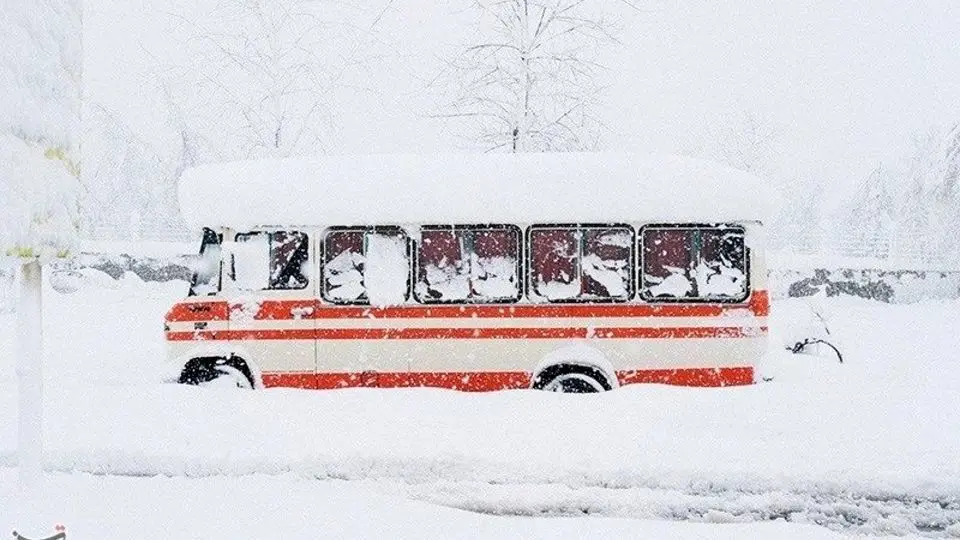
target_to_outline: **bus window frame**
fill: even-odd
[[[511,230],[516,234],[517,246],[516,263],[517,293],[515,297],[494,300],[483,298],[452,299],[448,300],[438,299],[422,300],[416,290],[420,274],[420,255],[421,241],[414,241],[414,254],[412,258],[413,298],[418,304],[425,305],[503,305],[520,303],[526,296],[525,285],[523,275],[523,265],[526,257],[523,231],[520,226],[508,223],[489,223],[485,224],[437,224],[423,225],[419,227],[419,231],[442,231],[455,232],[466,231]]]
[[[746,227],[737,223],[729,223],[719,222],[717,223],[650,223],[642,225],[638,230],[636,238],[637,268],[636,274],[637,288],[637,299],[642,302],[653,304],[661,303],[670,304],[741,304],[747,302],[753,294],[753,285],[751,277],[751,251],[746,242]],[[687,229],[734,230],[740,233],[743,239],[745,287],[743,296],[726,298],[690,297],[666,297],[648,298],[644,293],[645,289],[643,275],[644,270],[643,249],[644,232],[649,229],[665,229],[670,230]]]
[[[317,250],[318,268],[318,297],[321,302],[332,305],[345,306],[371,306],[368,298],[353,300],[343,300],[331,299],[327,297],[327,285],[324,273],[327,262],[327,238],[329,234],[337,232],[360,232],[364,234],[396,234],[403,237],[405,241],[405,251],[407,259],[407,267],[406,286],[404,298],[404,303],[408,303],[412,296],[412,268],[414,264],[413,258],[412,239],[402,227],[393,225],[377,225],[373,226],[331,226],[323,229]],[[366,243],[364,238],[364,252],[362,256],[366,257]],[[363,294],[366,296],[366,289]]]
[[[245,232],[238,232],[234,234],[233,242],[239,242],[239,237],[250,237],[261,234],[266,234],[268,237],[268,244],[272,261],[273,240],[272,235],[279,232],[290,234],[295,233],[303,235],[305,243],[307,247],[307,257],[301,265],[301,269],[300,274],[307,280],[299,287],[274,287],[270,286],[260,289],[245,291],[251,293],[255,293],[267,291],[303,291],[311,288],[312,280],[311,274],[313,265],[310,259],[311,250],[310,248],[312,234],[303,229],[289,228],[272,228],[268,229],[255,229]],[[231,260],[230,279],[235,281],[235,268],[233,262],[233,257],[231,254]],[[312,269],[307,272],[301,270],[305,267]]]
[[[214,230],[208,227],[204,227],[201,240],[201,244],[198,255],[198,259],[202,259],[210,245],[216,244],[220,248],[220,253],[216,263],[217,269],[217,286],[216,290],[203,295],[198,294],[195,288],[198,284],[199,271],[195,269],[191,274],[190,285],[188,291],[188,297],[195,297],[200,298],[219,295],[222,291],[223,279],[223,233]],[[215,238],[217,242],[207,242],[211,237]]]
[[[526,272],[526,299],[533,304],[576,304],[599,303],[627,303],[633,301],[637,294],[637,229],[629,223],[616,222],[608,223],[585,222],[583,223],[546,223],[529,225],[526,230],[524,240]],[[566,230],[604,229],[627,229],[631,235],[630,250],[628,263],[635,267],[628,272],[627,294],[622,297],[582,297],[553,300],[537,294],[533,280],[533,269],[531,237],[532,232],[539,229]],[[577,256],[582,259],[582,247]]]

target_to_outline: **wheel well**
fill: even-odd
[[[591,366],[572,363],[561,363],[548,366],[539,371],[534,377],[532,383],[532,388],[537,389],[543,389],[555,378],[561,375],[575,373],[584,375],[592,378],[598,382],[604,389],[608,391],[612,389],[612,385],[603,371]]]
[[[251,383],[251,385],[257,385],[254,377],[246,361],[239,357],[234,355],[228,356],[209,356],[192,358],[185,364],[181,372],[178,382],[182,384],[198,384],[212,380],[217,376],[216,366],[221,365],[226,365],[234,368],[241,372]]]

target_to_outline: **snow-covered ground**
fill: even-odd
[[[185,289],[185,283],[147,284],[129,276],[117,283],[108,279],[68,296],[47,291],[45,436],[49,505],[73,535],[117,539],[132,530],[144,538],[292,536],[523,537],[832,538],[841,533],[892,535],[960,535],[960,369],[955,360],[960,344],[960,301],[889,305],[851,299],[793,300],[775,303],[773,328],[780,336],[803,332],[816,307],[845,352],[844,365],[828,357],[772,355],[761,372],[774,380],[742,388],[698,389],[650,385],[630,387],[601,395],[575,396],[526,391],[472,394],[435,389],[241,392],[160,384],[163,312]],[[15,505],[17,399],[12,336],[13,314],[0,314],[0,529]]]

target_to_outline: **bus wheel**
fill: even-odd
[[[548,391],[566,393],[595,393],[610,390],[611,386],[600,371],[592,367],[576,365],[559,365],[549,367],[540,372],[534,380],[533,388]]]
[[[181,374],[179,381],[182,384],[207,387],[253,389],[253,383],[247,373],[248,369],[242,360],[232,357],[228,359],[218,358],[202,358],[194,359],[188,362]]]

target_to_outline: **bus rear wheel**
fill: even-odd
[[[565,393],[595,393],[610,390],[611,386],[602,372],[592,367],[576,365],[559,365],[549,367],[540,372],[534,380],[533,388],[546,391]]]
[[[243,361],[235,357],[227,359],[221,358],[197,358],[188,362],[181,374],[179,382],[185,384],[206,387],[253,389],[254,385],[249,374],[249,370]]]

